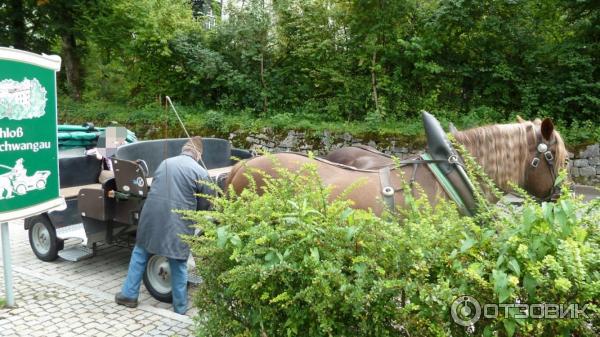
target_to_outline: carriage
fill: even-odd
[[[135,142],[118,147],[114,156],[110,158],[113,167],[114,177],[103,177],[102,160],[95,156],[85,155],[82,150],[72,149],[62,152],[59,159],[60,185],[60,193],[65,199],[67,206],[65,210],[48,212],[25,219],[24,228],[29,231],[29,241],[34,254],[43,261],[53,261],[58,257],[75,262],[93,256],[98,246],[102,244],[125,244],[131,247],[135,241],[135,235],[140,214],[151,185],[153,175],[159,164],[165,159],[180,154],[183,145],[188,139],[164,139]],[[212,179],[220,184],[232,165],[239,159],[251,157],[249,151],[233,148],[229,141],[216,138],[203,138],[204,151],[202,158]],[[159,256],[153,256],[148,263],[144,278],[144,284],[152,296],[160,301],[171,302],[171,291],[169,267],[167,259]],[[79,244],[65,246],[66,239],[75,239]],[[190,282],[198,282],[197,278],[190,274]]]

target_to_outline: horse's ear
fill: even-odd
[[[526,122],[521,116],[517,115],[516,118],[518,123],[524,123]]]
[[[553,123],[550,118],[545,118],[542,122],[541,127],[541,131],[542,135],[545,140],[550,140],[552,136],[554,129],[554,127]]]

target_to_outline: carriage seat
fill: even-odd
[[[149,170],[148,177],[152,177],[160,164],[165,159],[179,155],[183,146],[188,140],[187,138],[179,138],[175,139],[166,139],[143,141],[124,145],[118,148],[116,154],[116,158],[132,161],[139,159],[143,159],[147,164]],[[245,151],[234,149],[232,150],[231,143],[227,140],[215,138],[203,138],[203,153],[202,158],[208,169],[224,167],[233,165],[231,158],[232,155],[237,157],[246,158],[250,155]]]
[[[181,153],[181,149],[188,140],[187,138],[173,138],[171,139],[163,139],[143,141],[124,145],[117,149],[116,157],[120,159],[132,160],[143,159],[148,165],[148,177],[152,177],[160,164],[165,159],[177,156]],[[208,170],[210,169],[232,165],[231,157],[232,153],[231,148],[231,143],[225,139],[211,138],[203,138],[202,143],[204,150],[202,154],[202,160],[206,165]]]
[[[83,155],[79,156],[69,157],[59,159],[59,172],[60,188],[67,188],[92,184],[98,183],[98,178],[101,172],[102,166],[102,161],[97,159],[95,156],[90,156]]]
[[[114,183],[116,191],[128,196],[134,196],[140,198],[144,198],[148,196],[149,186],[147,179],[147,175],[146,168],[140,163],[133,161],[111,158],[114,172]]]
[[[77,197],[79,190],[83,188],[93,188],[101,189],[102,185],[97,182],[102,168],[102,161],[97,159],[95,156],[89,156],[82,153],[78,155],[72,155],[69,153],[66,154],[60,153],[59,164],[60,195],[67,199],[73,198]]]

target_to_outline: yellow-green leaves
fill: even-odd
[[[430,206],[425,197],[410,199],[403,221],[388,215],[385,220],[365,211],[351,209],[345,200],[328,201],[328,190],[321,188],[315,169],[307,167],[301,175],[280,171],[281,179],[270,179],[261,194],[250,188],[239,196],[231,194],[226,198],[214,198],[214,210],[191,215],[205,232],[205,236],[190,239],[198,271],[204,282],[199,286],[195,300],[202,324],[198,334],[209,336],[239,335],[262,336],[396,336],[400,325],[413,335],[534,336],[564,331],[574,335],[590,336],[587,326],[594,323],[584,317],[567,321],[547,319],[541,320],[519,318],[517,308],[499,309],[499,316],[482,318],[470,328],[453,323],[449,308],[457,297],[469,295],[481,304],[510,305],[530,303],[593,303],[600,292],[600,252],[600,214],[594,204],[585,204],[565,193],[556,203],[536,203],[528,199],[522,206],[486,205],[487,211],[476,218],[460,216],[453,205],[442,200],[435,208]]]

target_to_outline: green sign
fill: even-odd
[[[64,207],[64,199],[59,197],[57,129],[56,73],[60,68],[60,57],[35,54],[14,49],[0,47],[0,221],[5,221],[22,218],[54,209]]]

